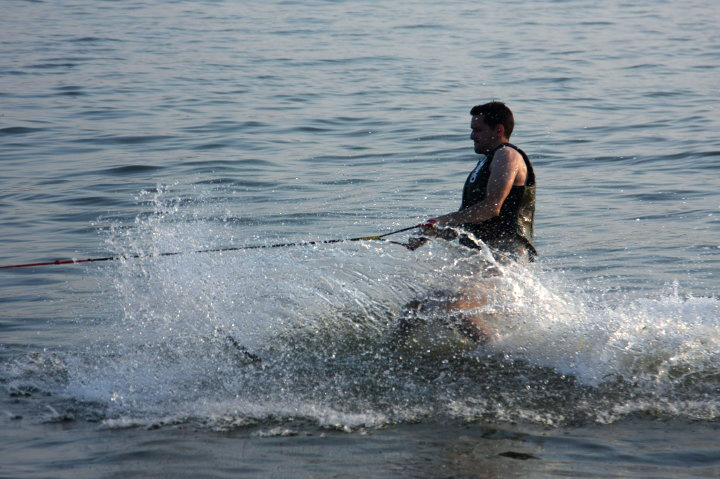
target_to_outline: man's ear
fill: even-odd
[[[505,138],[505,126],[500,123],[497,124],[495,128],[495,133],[497,138]]]

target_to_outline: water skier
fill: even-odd
[[[460,210],[431,219],[422,227],[421,236],[411,238],[408,247],[415,250],[432,237],[451,239],[458,238],[460,243],[468,248],[479,249],[484,242],[500,261],[531,261],[536,254],[532,241],[535,204],[535,174],[528,156],[519,148],[508,142],[515,126],[513,113],[504,103],[495,101],[471,108],[471,136],[475,152],[484,156],[469,175],[464,185]],[[465,335],[476,341],[483,341],[491,338],[491,333],[479,317],[469,312],[487,303],[487,296],[471,289],[460,293],[446,293],[431,299],[413,301],[406,306],[396,336],[406,337],[417,322],[418,314],[431,312],[447,314]]]

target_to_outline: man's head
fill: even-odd
[[[484,154],[504,142],[508,141],[514,128],[514,118],[510,109],[502,102],[493,101],[482,105],[478,105],[473,107],[470,112],[472,116],[471,126],[472,132],[470,137],[474,142],[475,149],[476,153]]]

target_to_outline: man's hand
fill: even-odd
[[[437,219],[430,219],[420,225],[419,226],[421,234],[427,236],[434,236],[437,232]]]

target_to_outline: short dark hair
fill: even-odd
[[[504,103],[497,101],[493,101],[488,103],[474,106],[470,111],[470,114],[474,116],[482,116],[484,121],[489,127],[493,128],[500,124],[504,125],[505,135],[509,140],[514,128],[514,117],[512,112]]]

